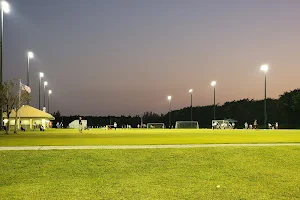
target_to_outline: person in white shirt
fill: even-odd
[[[278,125],[279,126],[277,121],[275,124],[276,129],[278,129]]]
[[[272,126],[269,122],[268,125],[269,129],[272,129]]]
[[[116,131],[117,125],[117,124],[118,123],[114,122],[114,127]]]
[[[213,121],[212,124],[212,129],[216,129],[217,122],[215,121]]]
[[[248,129],[248,123],[246,121],[245,123],[244,126],[245,124],[245,129]]]

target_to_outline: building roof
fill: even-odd
[[[23,118],[39,118],[51,120],[52,120],[56,119],[50,114],[40,110],[28,105],[24,105],[19,109],[18,113],[18,117]],[[10,115],[10,118],[15,118],[16,114],[14,110],[13,110]],[[3,113],[3,117],[7,118],[7,114],[5,113]]]

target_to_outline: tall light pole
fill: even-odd
[[[45,98],[46,94],[46,93],[45,89],[48,84],[48,82],[46,81],[44,81],[44,105],[43,103],[44,107],[43,105],[44,109],[46,105],[45,100],[46,96]]]
[[[171,102],[172,96],[168,96],[167,99],[168,97],[169,105],[169,128],[171,128]]]
[[[269,67],[267,66],[269,65],[262,65],[260,69],[262,71],[265,73],[265,83],[264,98],[264,127],[267,128],[267,104],[266,100],[267,92],[266,93],[267,85],[267,79],[266,75]]]
[[[3,21],[4,17],[4,13],[9,13],[10,8],[9,4],[5,1],[2,0],[0,5],[1,13],[1,24],[0,46],[1,50],[0,55],[0,85],[2,85],[3,81],[3,34],[4,36],[3,31],[4,25]],[[3,110],[1,105],[0,107],[0,130],[2,130],[3,120]]]
[[[41,93],[40,95],[41,89],[41,80],[44,76],[44,74],[45,73],[41,72],[39,74],[39,110],[41,110]]]
[[[213,115],[213,119],[215,120],[216,119],[215,108],[216,108],[215,103],[215,91],[216,81],[212,81],[211,84],[211,85],[214,89],[214,102]]]
[[[50,97],[52,93],[52,90],[49,90],[48,93],[48,111],[46,112],[50,113]]]
[[[192,111],[193,107],[192,106],[192,97],[193,89],[190,89],[189,91],[190,95],[191,107],[191,122],[193,120],[193,116]]]
[[[31,86],[29,84],[29,77],[30,63],[30,58],[31,60],[34,56],[35,55],[31,52],[28,52],[27,55],[27,86]]]

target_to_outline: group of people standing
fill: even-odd
[[[252,124],[249,125],[246,121],[244,125],[245,127],[245,129],[256,129],[257,131],[258,127],[258,123],[257,120],[254,120],[253,126]],[[275,125],[270,124],[272,123],[268,123],[269,130],[270,129],[278,129],[279,125],[277,121],[275,124]]]
[[[258,127],[258,123],[257,120],[254,120],[253,126],[252,124],[248,124],[246,121],[244,125],[245,127],[245,129],[256,129],[257,131]]]
[[[270,123],[268,123],[269,130],[270,129],[278,129],[279,125],[278,126],[278,122],[275,122],[275,125],[273,125]]]
[[[63,128],[63,122],[57,122],[56,124],[56,128]]]

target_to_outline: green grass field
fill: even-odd
[[[284,147],[223,147],[172,149],[76,150],[22,151],[0,151],[0,199],[252,199],[300,199],[300,146],[288,146]],[[300,130],[258,130],[220,130],[216,131],[203,129],[197,130],[119,130],[115,131],[89,130],[81,134],[76,130],[60,130],[52,129],[45,132],[21,132],[17,134],[0,134],[0,146],[67,145],[95,145],[164,144],[253,143],[300,143]],[[220,188],[215,187],[220,184]]]
[[[153,144],[188,144],[229,143],[277,143],[300,142],[300,130],[220,130],[199,129],[197,130],[171,130],[167,129],[161,130],[158,129],[154,130],[143,130],[139,129],[127,130],[109,130],[109,131],[97,129],[84,131],[81,135],[78,130],[64,129],[50,129],[43,132],[19,132],[17,135],[12,133],[8,135],[1,133],[0,136],[0,146],[19,146],[60,145],[108,145]]]
[[[137,199],[257,199],[300,199],[300,147],[219,147],[217,148],[175,149],[113,150],[64,150],[42,151],[0,151],[0,199]],[[220,184],[219,190],[215,187]]]

